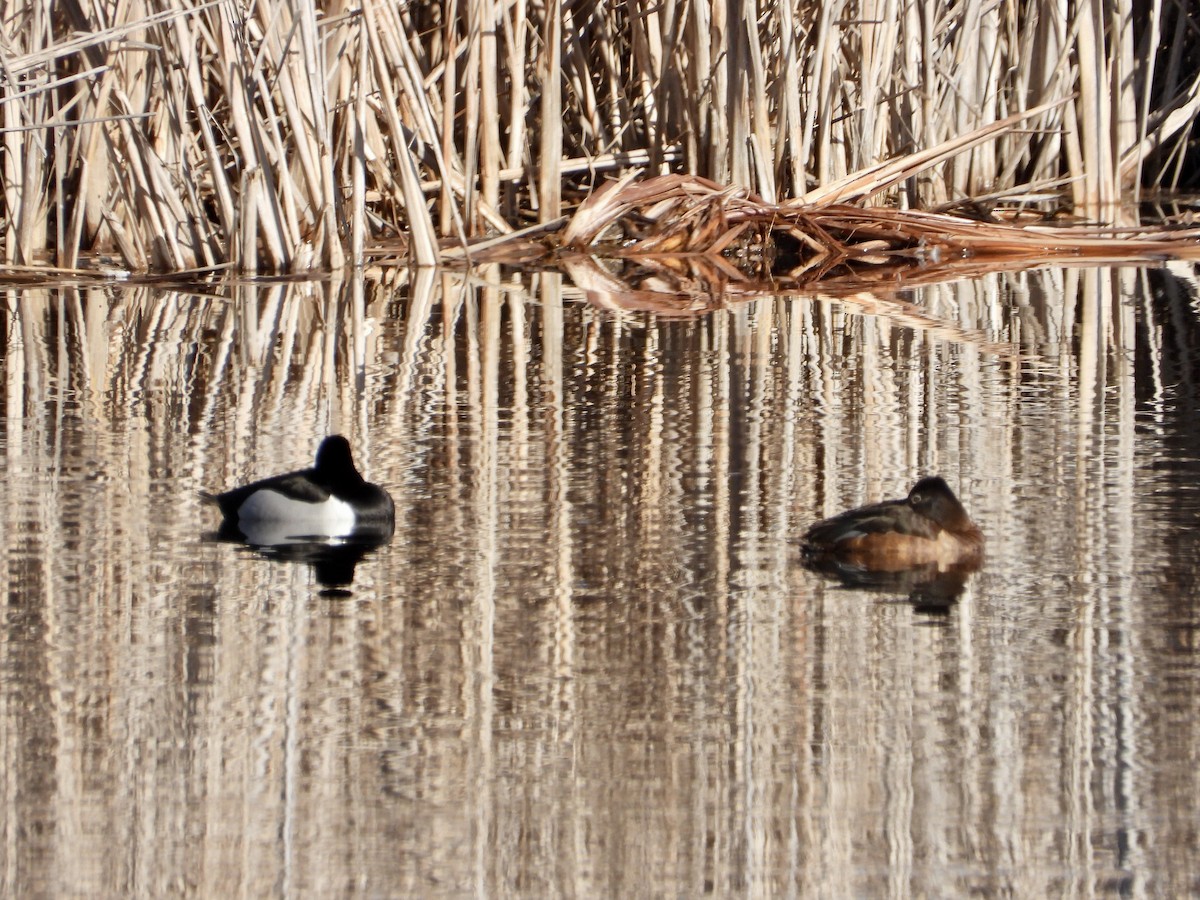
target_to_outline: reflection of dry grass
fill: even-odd
[[[896,297],[896,289],[872,292],[868,283],[851,281],[835,282],[828,291],[822,285],[799,291],[772,284],[745,281],[730,265],[714,265],[710,257],[641,258],[634,260],[602,260],[591,256],[567,257],[561,262],[566,273],[587,302],[603,308],[628,312],[652,312],[663,318],[699,317],[740,304],[753,303],[766,295],[803,297],[812,301],[836,301],[841,307],[856,314],[882,317],[899,327],[930,333],[939,339],[962,345],[972,345],[990,356],[1001,359],[1017,359],[1019,354],[1013,345],[988,339],[982,332],[942,318],[915,303]],[[944,271],[938,281],[946,279]]]
[[[1192,756],[1160,751],[1195,730],[1197,693],[1179,694],[1194,651],[1177,652],[1145,586],[1177,526],[1137,514],[1147,448],[1155,449],[1173,376],[1156,368],[1164,358],[1195,359],[1180,328],[1197,284],[1179,265],[1177,308],[1161,317],[1150,307],[1134,329],[1136,271],[1055,270],[929,286],[907,305],[890,297],[764,298],[688,321],[616,314],[565,300],[562,275],[387,271],[396,283],[249,284],[212,298],[147,290],[9,293],[4,343],[0,594],[9,599],[0,653],[7,700],[0,707],[4,818],[12,857],[24,861],[0,885],[29,893],[45,879],[65,895],[278,893],[281,884],[332,897],[360,884],[412,894],[664,895],[879,896],[894,888],[897,867],[914,893],[1061,894],[1066,843],[1047,839],[1047,824],[1090,797],[1069,825],[1083,850],[1069,862],[1080,884],[1100,884],[1114,872],[1114,803],[1156,824],[1139,857],[1163,895],[1186,895],[1195,828],[1175,804],[1198,793]],[[323,602],[304,568],[267,565],[195,543],[205,523],[193,491],[294,466],[331,427],[353,433],[371,477],[388,485],[399,509],[396,540],[359,570],[353,601]],[[892,493],[925,469],[946,473],[987,528],[996,568],[978,575],[949,629],[912,628],[910,611],[826,587],[799,569],[789,541],[815,518]],[[78,865],[112,857],[113,834],[135,836],[144,865]],[[1005,346],[1048,362],[1037,368],[989,356]],[[1159,384],[1150,420],[1135,412],[1135,392]],[[1097,727],[1120,713],[1139,731]],[[1165,353],[1135,354],[1141,334]],[[1094,789],[1121,780],[1121,798]]]

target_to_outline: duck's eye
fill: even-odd
[[[910,503],[915,506],[920,505],[924,503],[925,499],[923,495],[919,494],[915,494],[910,497]]]

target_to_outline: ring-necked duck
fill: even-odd
[[[223,531],[235,530],[252,543],[267,545],[308,538],[390,537],[394,524],[394,504],[389,494],[379,486],[366,482],[354,466],[349,442],[343,436],[333,435],[324,439],[318,449],[314,467],[265,479],[215,495],[203,494],[205,498],[218,504],[224,517]]]
[[[879,571],[897,571],[922,566],[935,566],[938,570],[978,567],[983,557],[984,537],[942,477],[930,476],[918,481],[906,498],[887,501],[858,508],[820,522],[810,528],[804,537],[804,552],[811,559],[835,559],[858,567]]]

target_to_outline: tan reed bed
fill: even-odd
[[[1187,4],[1115,3],[969,0],[950,6],[908,0],[737,5],[690,2],[607,4],[480,0],[417,3],[292,0],[175,0],[170,4],[1,0],[0,10],[0,103],[3,109],[3,264],[176,272],[227,267],[258,273],[334,268],[386,251],[423,265],[437,262],[443,249],[556,220],[607,178],[640,166],[648,176],[680,172],[744,190],[768,203],[830,201],[829,188],[887,161],[912,157],[1027,111],[1025,119],[858,200],[902,209],[927,208],[1039,184],[1066,190],[1079,216],[1113,223],[1142,180],[1168,186],[1187,170],[1186,143],[1200,100],[1200,61],[1190,38],[1200,19]]]

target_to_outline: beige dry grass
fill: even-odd
[[[171,4],[0,0],[0,76],[3,263],[95,269],[102,261],[133,271],[184,271],[229,266],[248,271],[300,271],[361,262],[381,240],[416,264],[436,263],[443,249],[559,218],[609,174],[637,164],[650,176],[678,173],[702,177],[773,203],[847,199],[846,185],[858,184],[858,202],[916,210],[1037,184],[1064,184],[1077,212],[1092,221],[1116,223],[1141,182],[1171,185],[1188,168],[1187,139],[1200,101],[1200,63],[1189,39],[1200,19],[1189,5],[1082,2],[1068,6],[1045,0],[999,4],[970,0],[949,7],[906,0],[850,0],[792,5],[766,1],[730,6],[683,1],[600,5],[484,0],[399,4],[377,0],[171,0]],[[971,146],[918,170],[902,162],[965,136],[987,134]],[[869,176],[890,165],[891,179],[882,187]]]

